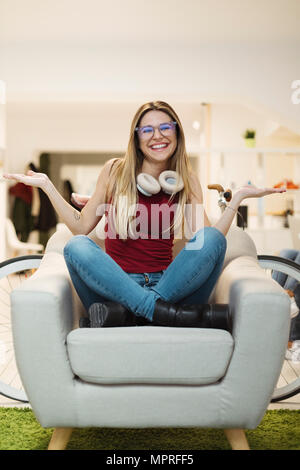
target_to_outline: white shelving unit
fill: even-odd
[[[222,184],[223,186],[227,187],[230,181],[234,180],[234,176],[229,175],[229,171],[234,173],[237,167],[241,167],[246,164],[242,160],[236,166],[236,168],[226,168],[226,160],[228,156],[241,156],[246,155],[247,157],[252,156],[251,160],[247,159],[247,163],[251,162],[252,168],[256,167],[255,183],[259,186],[265,186],[266,176],[265,171],[265,160],[267,154],[278,154],[283,156],[295,156],[300,157],[300,147],[285,147],[279,148],[275,147],[233,148],[204,148],[200,149],[200,175],[202,179],[203,189],[206,193],[208,205],[212,202],[209,196],[213,193],[207,190],[207,184],[216,183]],[[264,226],[264,198],[257,200],[258,206],[258,214],[260,225]],[[300,158],[296,158],[295,178],[300,180]],[[212,211],[215,208],[211,207]],[[241,185],[243,182],[239,182]]]
[[[245,174],[255,174],[254,178],[250,177],[249,179],[254,179],[256,185],[262,187],[266,186],[266,158],[273,155],[286,157],[289,156],[300,157],[300,147],[259,147],[247,148],[214,147],[200,149],[200,175],[205,196],[205,202],[210,215],[215,218],[219,217],[220,213],[216,203],[217,197],[216,192],[207,190],[207,184],[218,183],[222,185],[226,188],[231,187],[230,182],[235,181],[235,177],[239,172]],[[259,253],[269,254],[273,254],[277,252],[282,248],[292,248],[293,246],[291,234],[289,229],[283,227],[282,218],[277,217],[266,214],[265,205],[265,198],[260,198],[253,200],[250,204],[256,204],[256,209],[257,215],[253,217],[249,216],[247,231],[255,241]],[[292,199],[295,213],[300,213],[300,190],[289,190],[284,194],[285,200]],[[293,182],[300,181],[300,158],[295,158],[294,173]],[[240,154],[241,160],[237,162],[235,167],[229,164],[229,159],[232,163],[233,156],[235,161]],[[247,182],[247,177],[242,181],[238,180],[238,186]],[[280,177],[284,178],[285,174]]]

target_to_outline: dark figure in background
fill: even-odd
[[[39,214],[37,218],[35,229],[39,231],[39,243],[46,245],[55,228],[57,223],[57,219],[55,211],[48,197],[44,191],[38,188],[40,200],[40,209]],[[49,175],[49,154],[43,152],[40,156],[40,167],[38,170],[31,162],[30,169],[36,172],[41,172]]]
[[[31,215],[32,195],[32,188],[22,183],[18,182],[18,183],[11,187],[10,186],[9,193],[10,195],[14,196],[14,200],[12,209],[12,213],[11,217],[18,237],[22,242],[27,242],[30,233],[34,228],[34,223],[33,219]]]
[[[75,204],[74,203],[72,197],[72,193],[74,193],[74,190],[72,184],[69,180],[64,180],[63,185],[63,196],[66,201],[72,206],[76,209],[78,210],[78,206]]]

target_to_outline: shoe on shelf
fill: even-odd
[[[294,297],[290,297],[291,304],[290,307],[290,314],[291,318],[295,318],[298,315],[299,311],[299,307],[297,305]]]
[[[292,343],[291,347],[286,350],[285,359],[289,360],[294,363],[300,363],[300,340],[296,340]]]

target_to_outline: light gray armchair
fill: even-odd
[[[65,449],[73,427],[124,427],[133,428],[156,427],[196,427],[224,429],[233,449],[248,449],[244,429],[253,429],[259,424],[267,408],[280,372],[288,339],[289,321],[289,299],[280,286],[268,278],[257,263],[255,246],[247,234],[236,227],[232,227],[227,236],[228,246],[223,270],[210,300],[219,303],[229,303],[233,314],[233,330],[231,334],[225,330],[157,327],[152,326],[93,329],[78,328],[78,321],[84,310],[72,285],[62,252],[64,246],[72,235],[66,227],[57,231],[49,241],[40,267],[32,277],[12,293],[13,330],[17,362],[22,381],[36,417],[43,427],[56,427],[48,449]]]

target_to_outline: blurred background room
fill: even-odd
[[[126,150],[131,122],[137,108],[146,101],[165,100],[177,111],[184,127],[188,154],[202,184],[206,210],[212,218],[218,217],[217,193],[207,190],[207,184],[218,183],[233,190],[249,182],[261,186],[287,185],[288,190],[284,195],[248,200],[246,208],[242,208],[247,230],[254,239],[259,253],[277,254],[283,248],[300,248],[299,231],[292,233],[289,216],[300,219],[300,2],[296,0],[163,0],[84,0],[0,0],[0,172],[23,173],[30,167],[45,172],[68,201],[72,191],[92,195],[99,172],[105,161],[115,156],[122,157]],[[0,261],[20,253],[41,251],[60,222],[41,192],[2,181],[0,185]]]

